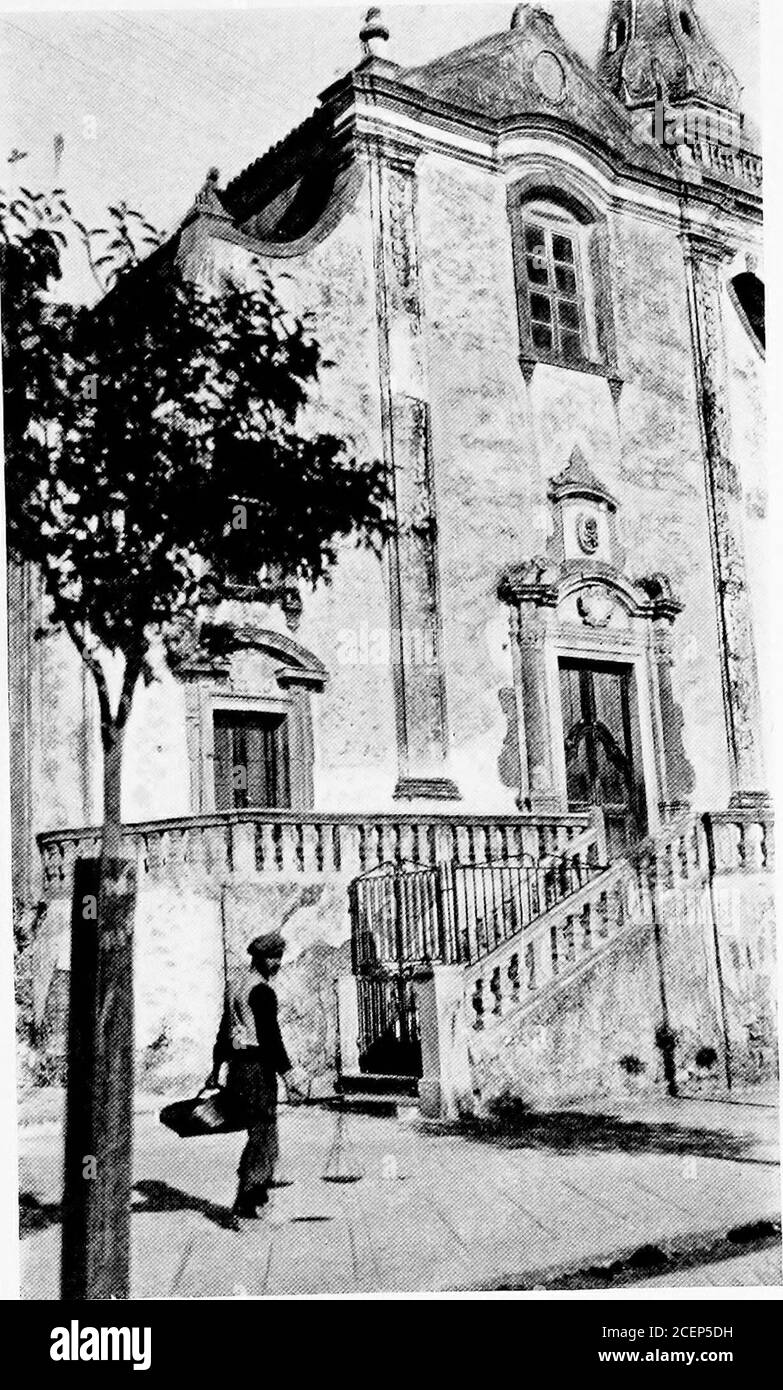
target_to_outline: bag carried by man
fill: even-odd
[[[230,1088],[214,1087],[204,1087],[195,1098],[173,1102],[162,1109],[159,1117],[161,1122],[180,1137],[194,1137],[211,1134],[235,1132],[245,1128],[242,1113],[236,1097]]]

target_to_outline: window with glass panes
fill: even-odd
[[[535,350],[571,361],[582,360],[586,355],[584,347],[583,300],[579,278],[577,233],[563,227],[555,227],[526,216],[523,223],[525,261],[531,341]]]
[[[219,811],[253,807],[268,808],[289,808],[291,803],[288,722],[285,713],[255,713],[228,710],[214,712],[215,807]]]

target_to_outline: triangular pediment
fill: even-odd
[[[567,496],[584,497],[606,502],[613,511],[617,506],[616,500],[606,487],[590,468],[579,444],[575,445],[566,468],[559,474],[550,480],[549,495],[552,500],[557,501]]]

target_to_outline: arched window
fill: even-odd
[[[761,350],[765,352],[765,285],[753,272],[746,271],[735,276],[729,283],[729,294],[742,323],[751,338]]]
[[[609,280],[608,232],[605,221],[570,188],[547,189],[530,176],[509,189],[509,212],[511,222],[521,348],[520,360],[524,370],[541,362],[616,376],[616,355]]]
[[[609,34],[607,46],[607,53],[610,55],[615,53],[625,45],[627,36],[627,22],[623,19],[619,19],[612,24]]]
[[[576,362],[590,356],[581,230],[579,224],[558,207],[544,203],[530,203],[523,208],[524,262],[530,318],[531,339],[534,348],[568,362]]]

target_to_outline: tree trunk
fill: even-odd
[[[130,1297],[130,1222],[134,1069],[133,1002],[133,924],[136,890],[136,863],[121,857],[121,783],[124,723],[113,722],[102,729],[104,756],[104,833],[102,853],[91,880],[82,872],[75,876],[72,921],[72,971],[64,1209],[69,1215],[63,1226],[62,1289],[65,1297],[86,1299]]]
[[[122,827],[121,816],[121,787],[125,729],[115,721],[102,729],[102,739],[104,760],[103,773],[104,809],[103,840],[103,858],[109,860],[118,859],[120,855]]]

